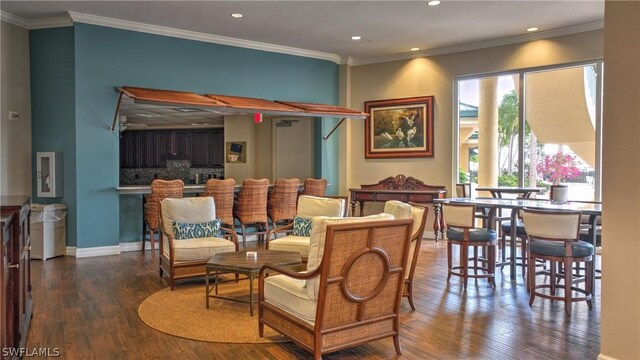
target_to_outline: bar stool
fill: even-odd
[[[151,246],[151,250],[155,251],[155,236],[156,230],[159,236],[160,236],[159,226],[160,228],[160,201],[166,198],[183,198],[184,181],[180,180],[168,180],[154,179],[151,184],[151,193],[144,196],[144,207],[142,242],[142,251],[145,252],[145,240],[148,230]]]
[[[237,219],[241,227],[241,232],[243,240],[243,245],[246,249],[246,225],[250,224],[254,224],[258,227],[253,234],[265,234],[268,229],[267,200],[268,199],[269,179],[248,179],[243,180],[243,185],[239,193],[233,209],[234,218]]]
[[[463,286],[466,291],[468,278],[486,278],[491,286],[495,287],[496,246],[497,234],[494,230],[482,228],[475,228],[475,217],[476,209],[475,205],[461,204],[442,204],[442,213],[447,229],[447,250],[448,272],[447,283],[452,275],[463,277]],[[454,267],[452,263],[452,245],[458,245],[460,248],[460,265]],[[469,247],[474,247],[473,265],[469,265],[469,255],[468,251]],[[486,259],[482,259],[478,258],[478,247],[482,248],[485,254],[488,254]],[[479,266],[478,262],[486,264],[485,266]],[[474,275],[468,272],[473,269]]]
[[[203,197],[209,196],[214,198],[215,210],[217,218],[220,219],[221,223],[226,225],[232,229],[234,224],[233,212],[235,188],[236,183],[234,179],[227,179],[223,180],[217,179],[209,179],[206,184],[205,191],[198,196]]]
[[[298,193],[298,189],[300,184],[300,180],[296,178],[286,179],[282,178],[278,178],[274,183],[273,189],[268,197],[267,212],[268,216],[272,223],[272,227],[275,228],[277,223],[286,224],[293,221],[294,217],[296,216],[296,212]]]
[[[307,178],[304,182],[304,189],[301,195],[318,196],[324,196],[326,191],[327,185],[327,179],[321,179]]]
[[[536,296],[565,302],[565,311],[567,316],[571,316],[571,303],[578,301],[586,301],[590,310],[592,308],[593,262],[594,249],[593,245],[579,240],[581,211],[557,211],[524,209],[523,214],[523,219],[529,240],[528,251],[528,288],[530,292],[530,298],[529,305],[532,305]],[[584,262],[586,270],[585,289],[574,286],[573,271],[564,271],[563,296],[555,296],[557,286],[555,270],[558,264],[563,264],[564,269],[572,269],[573,263]],[[535,262],[538,259],[551,262],[551,275],[549,284],[536,285],[536,277]],[[573,297],[574,291],[585,295],[580,297]],[[549,289],[549,293],[537,291],[541,289]]]

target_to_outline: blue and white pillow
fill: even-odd
[[[221,223],[219,218],[212,221],[200,223],[185,223],[177,221],[173,221],[173,226],[174,238],[177,240],[197,238],[216,237],[220,237],[221,233]]]
[[[311,230],[312,220],[311,218],[303,217],[296,215],[293,222],[293,235],[296,236],[310,237]]]

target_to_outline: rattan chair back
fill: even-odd
[[[327,179],[321,179],[307,178],[304,182],[304,189],[302,195],[320,196],[324,196],[326,191],[327,185]]]
[[[146,203],[144,209],[144,219],[150,228],[154,230],[158,229],[160,225],[160,202],[166,198],[183,198],[184,182],[181,180],[168,180],[154,179],[151,184],[151,193],[146,198]]]
[[[232,226],[234,224],[233,215],[234,197],[235,185],[236,183],[234,179],[227,179],[223,180],[217,179],[209,179],[206,184],[205,192],[199,195],[202,196],[208,196],[213,197],[215,205],[216,214],[217,218],[221,220],[222,223]]]
[[[274,223],[277,222],[287,220],[292,220],[296,215],[296,209],[300,180],[296,178],[289,179],[277,178],[274,184],[273,191],[269,194],[268,209],[268,215]]]
[[[252,179],[251,178],[243,180],[243,185],[238,195],[237,203],[236,203],[234,211],[234,216],[238,218],[240,222],[244,224],[259,223],[267,223],[267,206],[269,183],[269,179]]]

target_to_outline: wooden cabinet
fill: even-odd
[[[0,348],[3,349],[24,347],[32,314],[30,259],[31,244],[30,239],[30,200],[28,196],[1,196],[0,201],[0,249],[2,256],[2,264],[0,271]]]
[[[220,129],[206,129],[202,130],[160,130],[138,131],[126,131],[121,133],[120,144],[120,168],[151,168],[166,167],[166,160],[189,160],[192,167],[212,167],[224,165],[224,132]]]

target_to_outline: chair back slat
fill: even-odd
[[[205,192],[199,195],[202,197],[213,197],[216,210],[216,216],[220,219],[223,224],[233,225],[233,210],[235,186],[236,183],[234,179],[226,179],[222,180],[218,179],[209,179],[206,184]]]

